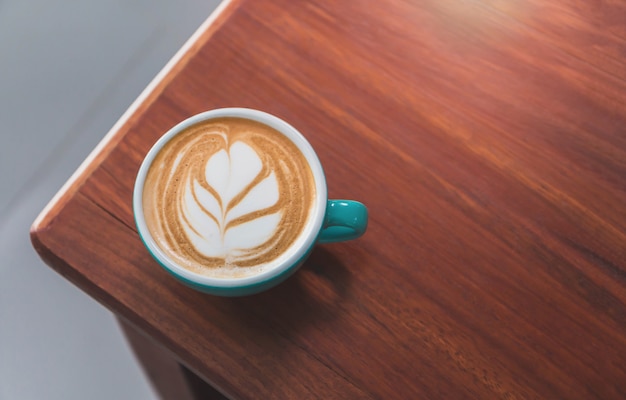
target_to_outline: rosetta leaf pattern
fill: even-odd
[[[242,142],[235,142],[227,150],[223,149],[212,155],[206,163],[202,180],[191,176],[184,190],[183,224],[187,235],[196,249],[208,257],[220,257],[235,256],[239,253],[264,244],[276,230],[281,220],[281,212],[273,208],[279,200],[279,188],[275,173],[264,168],[262,161],[254,149]]]

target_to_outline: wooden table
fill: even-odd
[[[197,376],[228,397],[252,399],[358,398],[441,399],[625,399],[626,388],[626,1],[551,0],[505,1],[488,0],[356,1],[241,0],[224,3],[146,90],[35,222],[31,233],[34,246],[47,263],[117,315],[164,398],[185,386],[191,395],[210,390]],[[224,106],[258,107],[290,122],[309,138],[326,168],[330,197],[361,199],[370,209],[370,226],[365,236],[356,241],[318,247],[304,267],[284,284],[260,295],[242,298],[216,298],[181,286],[154,262],[137,237],[131,209],[131,189],[142,158],[158,137],[174,124],[195,113]]]

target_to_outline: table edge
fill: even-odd
[[[239,6],[243,0],[223,0],[194,32],[144,89],[68,179],[60,188],[38,215],[30,227],[30,234],[31,242],[41,257],[45,246],[40,235],[47,230],[61,210],[77,192],[87,179],[104,160],[108,154],[124,136],[124,127],[151,104],[152,104],[176,74],[212,36],[234,12]]]

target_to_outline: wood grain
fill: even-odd
[[[549,1],[505,2],[485,0],[345,1],[235,0],[118,127],[109,142],[31,229],[34,247],[53,268],[175,354],[179,360],[231,398],[509,398],[625,399],[626,393],[626,2],[617,1]],[[257,107],[289,121],[309,138],[325,167],[331,197],[361,199],[370,209],[370,227],[359,241],[318,247],[301,271],[279,287],[249,298],[225,299],[203,295],[181,286],[160,269],[142,246],[134,226],[131,203],[133,181],[142,158],[161,134],[184,118],[204,110],[227,106]]]

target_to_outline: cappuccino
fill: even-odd
[[[145,221],[151,235],[159,248],[174,262],[193,272],[216,278],[230,278],[252,276],[270,268],[277,259],[292,252],[291,248],[302,234],[310,220],[316,197],[316,185],[309,163],[298,147],[288,138],[278,131],[262,123],[242,118],[224,117],[198,122],[175,135],[162,147],[154,159],[147,173],[143,188],[142,202]]]

